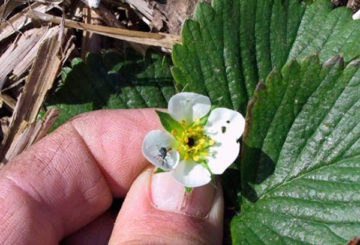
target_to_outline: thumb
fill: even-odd
[[[221,187],[215,187],[211,184],[202,187],[196,188],[190,193],[186,193],[183,186],[175,181],[169,173],[165,173],[153,174],[151,169],[147,169],[135,180],[128,193],[118,216],[110,239],[110,244],[222,244],[223,220],[223,199]]]

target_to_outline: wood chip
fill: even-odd
[[[347,7],[351,9],[353,13],[355,13],[359,11],[360,9],[360,0],[349,0],[347,3]]]
[[[33,123],[28,125],[21,131],[19,133],[10,147],[6,154],[5,159],[8,161],[12,159],[42,138],[46,135],[51,128],[55,122],[60,112],[56,109],[52,109],[47,112],[42,120]],[[6,164],[5,160],[3,163]]]
[[[0,7],[0,19],[2,19],[2,20],[7,18],[15,8],[26,3],[26,0],[5,0],[3,4]]]
[[[108,26],[113,27],[119,28],[121,29],[125,29],[125,26],[121,24],[114,14],[108,9],[101,4],[98,8],[94,10],[98,15],[102,17],[102,19]],[[144,55],[144,57],[147,49],[147,46],[136,43],[130,43],[130,46],[133,48],[138,52]]]
[[[11,97],[9,95],[3,94],[0,93],[0,104],[4,103],[5,104],[12,110],[14,110],[16,105],[16,101]],[[0,107],[1,109],[1,105]]]
[[[7,132],[10,122],[10,118],[8,117],[2,117],[0,120],[1,133],[1,137],[0,138],[4,137],[3,136],[3,132]]]
[[[16,32],[20,31],[23,27],[27,26],[31,21],[31,19],[26,16],[27,13],[30,9],[35,10],[41,12],[45,12],[51,9],[52,7],[41,4],[37,2],[36,2],[31,5],[31,6],[26,8],[13,16],[8,20],[0,24],[0,41],[1,41],[10,36]]]
[[[36,44],[16,66],[13,71],[12,73],[17,77],[19,77],[28,70],[36,57],[38,51],[41,45],[44,41],[45,39],[50,38],[58,34],[59,30],[58,26],[47,30]]]
[[[182,39],[178,36],[169,34],[161,33],[152,33],[137,31],[128,30],[110,27],[104,26],[87,24],[80,22],[69,20],[65,20],[64,23],[65,27],[70,28],[74,28],[95,33],[106,36],[127,41],[132,42],[148,45],[162,47],[167,48],[171,48],[176,43],[180,43]],[[29,17],[58,24],[62,23],[61,22],[61,18],[54,16],[33,11],[29,13]]]
[[[88,52],[96,53],[100,51],[101,49],[101,44],[102,40],[101,36],[98,35],[90,32],[84,31],[83,30],[83,35],[81,49],[81,55],[84,59]],[[84,7],[83,10],[83,18],[85,23],[90,24],[94,24],[96,25],[101,24],[100,17],[95,11],[88,7]]]
[[[185,19],[191,17],[193,13],[198,2],[205,2],[210,3],[210,0],[181,0],[183,1],[175,0],[168,0],[163,3],[157,1],[141,0],[124,0],[128,3],[135,9],[142,14],[144,18],[148,19],[149,24],[150,22],[150,27],[153,27],[159,30],[162,28],[163,22],[165,22],[169,33],[178,35],[180,33],[182,25]]]
[[[147,19],[150,21],[151,21],[154,15],[154,9],[150,6],[148,2],[143,0],[125,0],[130,6],[139,12]]]
[[[12,44],[0,58],[0,90],[2,89],[8,75],[12,73],[13,69],[20,63],[33,48],[43,36],[47,30],[46,26],[41,28],[35,28],[30,30],[26,32],[26,34],[21,36],[18,41]]]
[[[29,124],[33,124],[44,101],[46,93],[51,87],[61,67],[61,57],[58,55],[61,50],[61,42],[59,42],[57,34],[53,37],[46,39],[40,47],[28,78],[26,82],[22,93],[19,97],[13,114],[11,120],[8,131],[4,136],[0,156],[0,158],[4,164],[9,160],[7,152],[13,146],[11,145],[16,144],[17,138]],[[61,27],[57,27],[59,32]]]

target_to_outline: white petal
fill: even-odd
[[[171,97],[169,101],[168,108],[169,113],[172,117],[178,121],[184,120],[188,124],[192,122],[197,118],[200,118],[204,116],[209,112],[211,107],[211,103],[208,97],[206,96],[194,93],[182,92],[184,93],[179,93]]]
[[[210,114],[207,122],[204,128],[206,132],[210,137],[216,141],[229,140],[231,137],[234,141],[240,138],[244,130],[245,124],[245,119],[241,114],[236,111],[225,108],[215,108]]]
[[[175,140],[172,135],[164,131],[160,130],[153,130],[148,133],[145,137],[142,146],[142,152],[144,156],[149,162],[158,167],[166,171],[172,170],[178,165],[180,157],[179,153],[175,150],[172,149],[173,143],[174,145]]]
[[[240,149],[240,145],[237,141],[241,136],[244,130],[245,124],[245,120],[241,114],[233,110],[228,109],[224,108],[217,108],[212,111],[205,126],[206,134],[214,140],[215,140],[216,144],[209,149],[208,165],[210,169],[213,174],[221,174],[234,162],[238,155]]]
[[[360,19],[360,10],[359,10],[352,16],[353,20],[356,20]]]
[[[193,188],[196,187],[204,185],[210,182],[211,180],[211,175],[209,171],[203,166],[195,162],[191,161],[181,161],[173,172],[173,175],[176,180],[184,185],[184,186]]]
[[[228,140],[224,140],[221,142],[216,143],[216,145],[212,146],[209,150],[209,156],[207,159],[208,166],[213,174],[222,174],[236,159],[239,153],[240,148],[240,144],[233,140],[234,139],[230,139]]]

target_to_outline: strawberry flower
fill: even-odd
[[[217,108],[211,111],[211,103],[208,97],[199,94],[183,92],[175,95],[169,100],[168,109],[169,114],[157,111],[163,126],[167,131],[157,130],[150,131],[145,137],[143,142],[142,149],[143,154],[148,161],[157,167],[161,171],[171,171],[174,178],[188,188],[192,188],[204,185],[210,182],[213,175],[221,174],[234,162],[238,155],[240,148],[239,139],[244,131],[245,121],[242,115],[236,111],[225,108]]]

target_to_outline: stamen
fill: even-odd
[[[183,141],[184,139],[184,143],[188,144],[189,140],[190,139],[186,136],[187,137],[184,137]]]
[[[210,155],[209,154],[208,152],[202,152],[202,156],[206,157]]]
[[[196,156],[193,156],[193,160],[197,162],[198,160],[199,162],[200,158],[198,155],[194,155]]]
[[[171,132],[172,135],[175,136],[177,135],[177,132],[174,128]]]
[[[178,145],[178,151],[183,159],[187,160],[191,159],[196,162],[200,162],[207,159],[205,158],[209,156],[208,148],[216,144],[216,142],[207,136],[204,132],[203,126],[200,123],[200,118],[196,118],[194,122],[191,125],[185,126],[185,120],[181,120],[181,124],[184,129],[180,134],[174,130],[171,131],[172,135],[178,134],[176,137],[178,138],[180,145]]]

